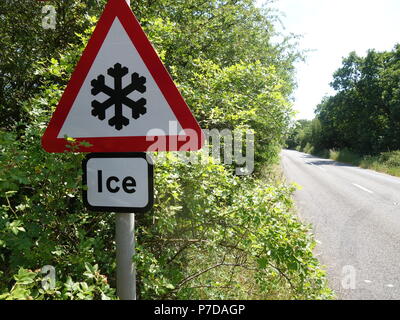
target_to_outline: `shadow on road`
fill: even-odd
[[[325,159],[319,159],[321,160],[308,161],[305,163],[312,165],[321,166],[326,165],[344,167],[357,167],[355,166],[350,164],[339,162],[329,159],[323,160]],[[315,157],[311,155],[303,155],[300,157],[307,159],[315,159]]]

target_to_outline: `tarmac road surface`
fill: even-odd
[[[295,192],[295,200],[302,220],[312,225],[318,245],[315,251],[320,261],[326,268],[330,285],[335,291],[339,299],[400,299],[400,178],[372,171],[290,150],[283,150],[281,154],[281,162],[287,181],[299,184],[303,188]]]

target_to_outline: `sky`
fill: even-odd
[[[294,109],[298,111],[296,119],[312,119],[314,115],[314,109],[324,96],[334,94],[334,90],[329,86],[334,72],[341,66],[342,58],[347,56],[351,51],[355,51],[364,57],[368,49],[374,49],[378,51],[391,50],[396,43],[400,43],[400,0],[276,0],[271,6],[282,12],[281,18],[284,28],[283,33],[293,33],[303,35],[299,42],[299,48],[308,50],[306,62],[296,64],[298,87],[294,94]],[[260,6],[266,0],[257,0]]]

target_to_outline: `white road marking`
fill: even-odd
[[[372,283],[372,281],[370,280],[364,280],[364,282],[370,284],[368,283]]]
[[[371,194],[375,193],[374,192],[357,184],[355,183],[351,183],[358,188]]]
[[[393,284],[390,284],[386,285],[386,287],[393,288],[395,286]]]

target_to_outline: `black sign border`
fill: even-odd
[[[132,213],[141,213],[149,211],[152,209],[154,202],[154,165],[150,162],[146,153],[140,152],[120,152],[118,153],[92,153],[88,154],[82,162],[82,168],[83,172],[82,181],[82,196],[83,202],[86,208],[92,211],[105,212]],[[148,164],[148,189],[149,199],[148,204],[144,207],[117,207],[93,206],[88,202],[87,191],[87,165],[88,161],[93,158],[141,158],[145,159]]]

